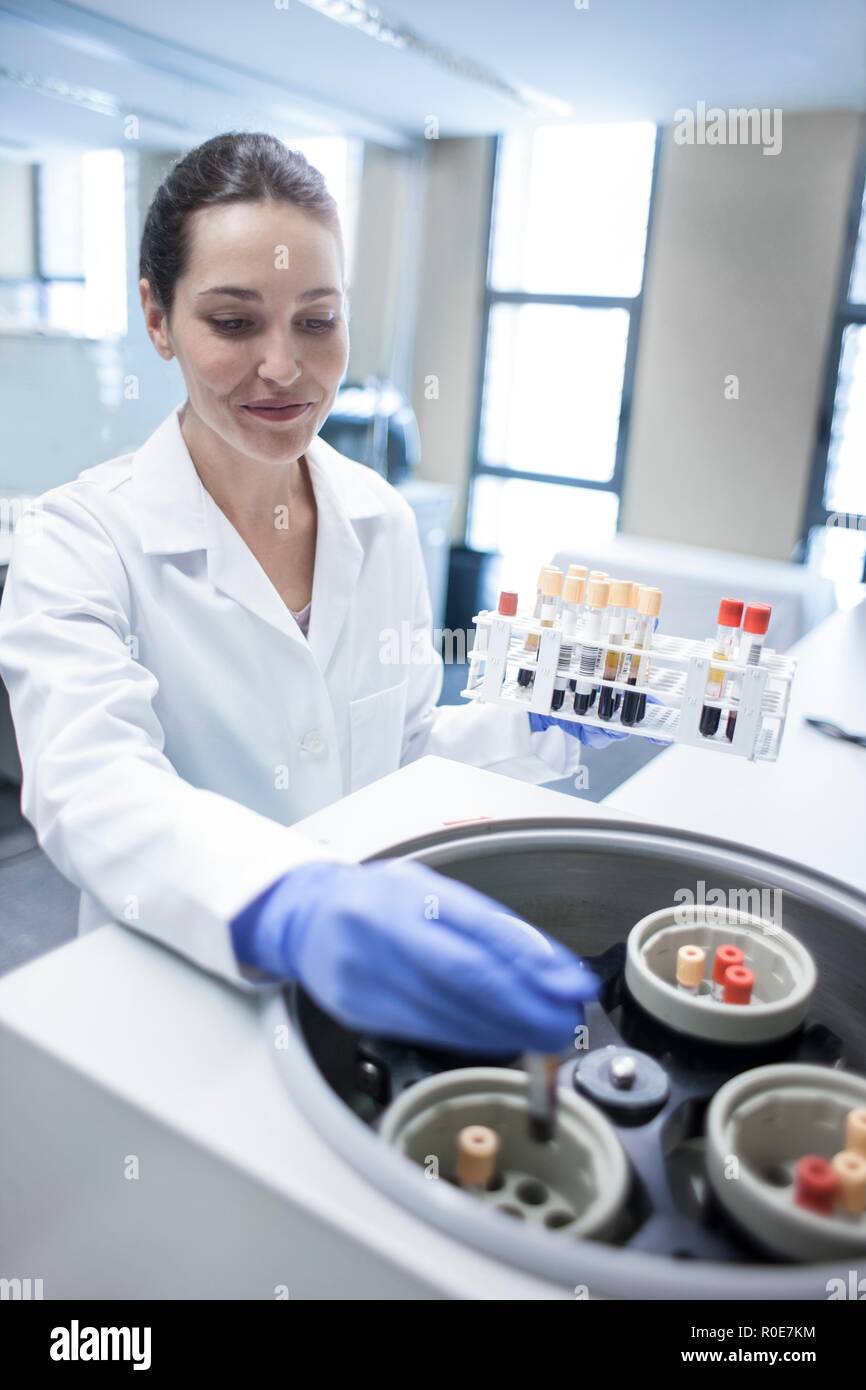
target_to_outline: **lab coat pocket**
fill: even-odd
[[[408,677],[398,684],[364,697],[349,702],[351,741],[351,783],[350,790],[354,791],[397,769],[400,765],[408,686]]]

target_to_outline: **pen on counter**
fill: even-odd
[[[849,742],[866,749],[866,733],[862,734],[846,730],[832,721],[812,716],[804,716],[804,721],[813,728],[829,737]]]

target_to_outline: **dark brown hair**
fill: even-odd
[[[189,216],[200,208],[233,202],[270,200],[287,202],[320,219],[337,237],[342,260],[343,242],[336,202],[328,191],[323,177],[299,151],[292,150],[276,137],[265,133],[228,132],[205,141],[174,164],[154,195],[145,220],[140,249],[139,276],[147,279],[158,306],[168,314],[172,307],[176,284],[186,267],[189,247],[186,226]]]

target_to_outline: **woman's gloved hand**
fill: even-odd
[[[512,916],[495,900],[417,863],[392,861],[363,865],[317,861],[294,868],[245,909],[231,924],[236,958],[281,978],[298,981],[325,1010],[352,1029],[459,1050],[511,1054],[525,1049],[556,1053],[573,1041],[575,1027],[583,1020],[582,1002],[597,997],[598,979],[568,949]]]
[[[617,732],[552,716],[529,712],[530,729],[534,732],[539,732],[553,725],[563,728],[566,733],[588,747],[595,748],[604,747],[608,742],[629,737],[628,732]]]
[[[614,731],[600,728],[594,725],[587,725],[550,716],[529,712],[530,727],[533,732],[540,731],[554,725],[561,727],[570,735],[588,747],[595,748],[603,747],[610,741],[630,737],[630,731]],[[656,746],[668,746],[672,739],[648,739],[647,741]],[[648,703],[661,704],[660,700],[648,692],[646,698]]]

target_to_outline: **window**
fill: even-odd
[[[855,199],[843,272],[843,287],[831,345],[825,401],[819,424],[816,455],[806,514],[806,545],[809,562],[830,578],[843,583],[866,580],[866,150],[855,184]]]
[[[523,554],[537,567],[539,556],[586,539],[613,536],[618,524],[628,409],[636,346],[657,147],[655,127],[646,123],[555,125],[499,138],[496,157],[477,450],[470,488],[467,540],[472,548],[499,551],[511,560]]]
[[[72,334],[97,339],[126,333],[126,271],[123,155],[120,151],[104,150],[53,157],[34,165],[7,162],[0,165],[0,187],[8,217],[8,233],[0,250],[0,327]]]

